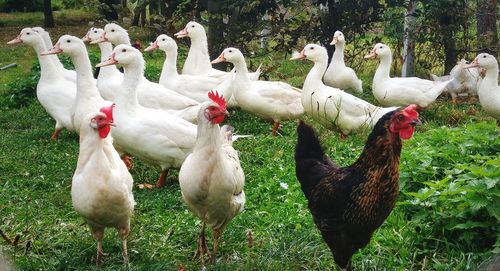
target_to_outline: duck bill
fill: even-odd
[[[19,34],[16,38],[6,43],[9,44],[19,44],[24,42],[22,40]]]
[[[377,58],[377,54],[373,48],[368,55],[364,56],[364,59],[375,59]]]
[[[44,56],[47,55],[52,55],[59,54],[63,52],[61,48],[60,47],[59,41],[58,43],[56,43],[52,49],[45,51],[40,53],[40,55]]]
[[[220,53],[222,54],[217,58],[214,60],[210,62],[213,64],[219,63],[221,62],[225,62],[226,60],[224,56],[224,53]]]
[[[85,43],[91,42],[91,40],[88,33],[83,37],[80,39]]]
[[[332,41],[331,41],[330,45],[334,45],[338,42],[338,38],[337,37],[333,37]]]
[[[155,42],[151,44],[151,45],[144,49],[144,51],[148,52],[151,51],[158,49],[159,47],[156,41]]]
[[[106,36],[106,34],[107,33],[103,32],[98,39],[91,41],[90,40],[90,44],[95,44],[104,42],[108,42],[108,40]]]
[[[464,69],[475,68],[479,67],[479,64],[476,58],[474,61],[473,61],[469,64],[464,66]]]
[[[303,50],[299,53],[292,54],[294,55],[289,59],[292,60],[298,60],[305,59],[308,57],[305,55],[305,51]]]
[[[97,64],[96,67],[102,67],[107,66],[114,65],[118,63],[115,58],[115,54],[113,52],[108,59],[108,60],[102,62]]]
[[[188,33],[186,28],[184,28],[184,29],[174,34],[175,37],[178,38],[183,38],[188,36]]]

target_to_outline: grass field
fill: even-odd
[[[443,98],[422,113],[423,126],[418,127],[413,138],[404,143],[401,159],[401,191],[397,206],[383,225],[374,235],[369,245],[353,257],[353,270],[480,270],[496,257],[494,250],[495,236],[500,236],[498,224],[488,212],[500,203],[500,144],[499,129],[492,118],[486,116],[476,102],[453,106]],[[0,230],[10,237],[20,236],[20,243],[14,247],[0,239],[0,250],[18,270],[96,270],[94,263],[96,244],[82,220],[73,209],[70,196],[71,180],[78,156],[78,136],[65,130],[58,141],[49,140],[55,124],[35,100],[25,108],[3,108],[0,117]],[[296,123],[292,121],[284,123],[279,137],[270,136],[271,125],[237,109],[226,122],[234,126],[239,134],[255,135],[235,142],[246,177],[245,192],[247,196],[245,211],[235,218],[223,233],[216,264],[205,266],[208,270],[336,270],[331,254],[315,226],[295,175],[293,152],[296,141]],[[176,170],[172,171],[166,188],[154,190],[133,189],[137,204],[129,240],[130,270],[177,270],[182,265],[188,270],[202,270],[199,259],[193,259],[200,223],[186,208],[181,199]],[[14,80],[21,80],[35,59],[31,48],[24,47],[6,48],[5,42],[16,36],[21,27],[12,27],[1,29],[0,64],[17,61],[21,67],[9,70],[7,75],[2,74],[0,95],[10,92],[4,85]],[[329,155],[342,166],[352,163],[362,150],[367,133],[351,135],[347,140],[339,140],[339,134],[322,128],[306,117],[306,121],[314,124]],[[252,63],[266,62],[267,76],[301,86],[311,63],[283,61],[283,57],[275,55],[268,58],[252,59]],[[107,253],[101,270],[122,270],[121,244],[114,230],[108,230],[103,245]],[[135,165],[131,172],[136,183],[155,182],[160,170],[134,160]],[[159,53],[146,55],[148,75],[156,79],[164,57]],[[68,26],[55,29],[57,37],[66,31],[77,36],[83,36],[86,26]],[[374,102],[370,89],[371,74],[362,75],[365,89],[362,98]],[[476,208],[472,205],[476,199],[467,195],[484,197],[483,205]],[[247,236],[251,232],[253,236],[253,247],[249,247]],[[467,222],[481,223],[465,229]]]

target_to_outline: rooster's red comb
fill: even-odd
[[[214,102],[218,104],[222,109],[226,109],[226,101],[222,94],[220,94],[215,90],[215,91],[213,90],[208,93],[208,97]]]
[[[100,112],[104,113],[107,117],[107,119],[111,122],[113,122],[113,109],[115,106],[114,102],[112,105],[106,107],[102,107],[100,110]]]
[[[414,104],[410,104],[404,109],[402,110],[408,115],[417,118],[419,116],[419,112],[422,108],[419,106]]]

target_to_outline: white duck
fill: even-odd
[[[324,84],[321,79],[328,65],[328,57],[326,49],[321,46],[313,44],[307,44],[301,52],[291,59],[307,59],[314,62],[314,66],[308,74],[305,80],[302,91],[302,103],[306,113],[329,128],[337,127],[341,132],[341,137],[344,138],[353,131],[364,129],[371,129],[377,123],[378,119],[388,112],[395,110],[397,107],[384,108],[375,106],[367,102],[337,88],[333,88]]]
[[[48,56],[57,68],[62,74],[66,79],[72,81],[76,83],[76,71],[66,69],[60,61],[58,57],[54,55],[49,55],[51,56]],[[45,45],[45,49],[48,50],[52,48],[53,46],[49,33],[44,29],[41,27],[33,27],[32,29],[39,34],[42,38]]]
[[[39,34],[34,31],[30,28],[24,28],[16,38],[6,44],[27,44],[33,47],[37,55],[40,64],[41,72],[40,78],[37,87],[36,92],[37,98],[48,114],[56,121],[55,130],[51,138],[57,139],[62,129],[65,128],[71,131],[75,131],[71,118],[72,108],[76,98],[76,84],[64,78],[49,57],[40,55],[40,53],[46,50],[45,46],[42,39]]]
[[[477,95],[477,88],[481,79],[478,68],[463,69],[469,64],[465,59],[461,59],[453,68],[450,72],[450,75],[440,77],[433,74],[431,74],[432,81],[446,81],[451,79],[453,80],[449,83],[444,91],[450,95],[452,99],[452,103],[456,105],[458,94],[463,93],[468,93],[468,97]]]
[[[204,263],[204,252],[208,253],[204,232],[206,224],[213,229],[213,242],[212,261],[216,256],[218,240],[227,224],[238,214],[242,211],[245,203],[245,194],[243,190],[245,178],[236,150],[232,146],[232,127],[226,125],[221,128],[219,126],[227,112],[225,99],[216,92],[210,92],[208,95],[212,101],[205,103],[200,110],[198,118],[199,120],[196,143],[191,153],[183,163],[179,173],[179,183],[183,199],[189,208],[202,222],[197,252],[200,256],[202,263]]]
[[[103,251],[102,246],[102,241],[106,227],[116,228],[122,240],[122,252],[124,263],[128,265],[127,240],[130,230],[130,223],[135,203],[132,192],[133,180],[131,175],[121,160],[112,143],[112,139],[108,135],[113,121],[110,108],[102,108],[101,112],[89,114],[79,127],[80,133],[80,143],[78,160],[76,169],[72,180],[71,193],[73,208],[84,218],[97,242],[97,253],[96,262],[98,267],[102,262]]]
[[[346,66],[344,60],[344,56],[345,38],[342,32],[336,31],[330,44],[335,45],[335,49],[329,66],[325,73],[323,78],[326,85],[344,90],[347,89],[353,89],[358,93],[362,93],[362,82],[357,76],[355,72],[352,68]]]
[[[390,68],[392,60],[392,53],[390,49],[386,44],[378,43],[364,59],[380,59],[380,63],[374,75],[372,86],[373,93],[378,102],[384,106],[405,106],[411,104],[416,104],[422,107],[425,107],[434,102],[439,95],[443,92],[447,85],[451,80],[443,82],[435,82],[415,77],[395,78],[390,78]]]
[[[102,97],[107,100],[113,101],[117,91],[119,91],[119,87],[123,80],[123,74],[116,68],[117,67],[113,65],[100,68],[99,74],[97,78],[97,87]],[[100,58],[101,62],[102,62],[108,59],[112,52],[112,44],[109,42],[99,42],[98,45],[100,49],[101,54]],[[99,28],[91,28],[87,33],[82,39],[85,42],[89,42],[93,41],[98,40],[104,31],[103,29]]]
[[[161,174],[156,185],[160,187],[164,186],[169,168],[179,168],[186,157],[191,151],[196,141],[196,125],[161,110],[143,107],[137,101],[137,88],[144,72],[144,61],[141,52],[129,45],[117,45],[108,60],[97,65],[100,66],[121,64],[125,71],[123,84],[115,99],[114,119],[117,126],[113,128],[113,137],[120,150],[138,158],[149,164],[161,166]]]
[[[228,93],[229,97],[225,95],[227,91],[220,89],[221,80],[217,78],[203,75],[195,75],[185,74],[179,75],[177,71],[177,50],[178,48],[176,42],[167,35],[163,34],[158,36],[151,46],[147,47],[144,51],[151,51],[157,49],[164,51],[166,55],[166,59],[164,63],[160,78],[159,83],[168,88],[178,92],[199,102],[204,102],[209,100],[207,95],[210,90],[216,89],[224,95],[229,98],[232,93]],[[231,88],[226,88],[227,90]]]
[[[70,35],[63,35],[54,46],[51,50],[42,53],[42,55],[65,53],[71,58],[77,72],[77,93],[72,112],[72,120],[74,127],[81,127],[81,124],[85,119],[89,113],[96,112],[101,108],[106,106],[110,106],[112,102],[104,100],[100,95],[93,77],[92,68],[85,45],[81,39]],[[79,133],[78,129],[75,130]]]
[[[143,76],[138,79],[140,82],[138,93],[139,100],[141,104],[147,107],[156,108],[167,110],[185,110],[182,115],[186,120],[195,121],[200,104],[196,101],[186,96],[180,94],[157,83],[152,82],[148,80]],[[98,40],[97,40],[90,43],[110,42],[115,45],[125,44],[126,45],[130,45],[130,40],[127,31],[118,25],[113,23],[105,25],[104,32]],[[189,108],[195,106],[197,107],[192,110]]]
[[[263,119],[270,120],[274,122],[272,134],[276,136],[281,120],[298,119],[304,112],[300,99],[301,95],[301,90],[282,82],[260,81],[254,81],[250,80],[246,63],[243,55],[239,49],[229,47],[225,49],[218,58],[211,62],[216,63],[225,61],[233,64],[236,69],[236,75],[234,81],[234,88],[235,92],[233,94],[237,103],[242,109],[251,113]]]
[[[498,80],[499,68],[498,63],[495,57],[489,54],[485,53],[480,53],[474,60],[471,64],[464,68],[473,68],[478,67],[485,70],[485,75],[478,87],[478,95],[480,103],[483,109],[491,116],[497,120],[497,126],[500,126],[500,87],[498,84]]]
[[[191,41],[191,45],[183,67],[182,74],[200,75],[204,75],[216,77],[224,77],[229,75],[228,72],[221,71],[213,68],[210,62],[210,57],[208,51],[207,35],[203,26],[197,22],[191,21],[184,27],[186,28],[173,35],[179,38],[189,37]],[[255,72],[249,74],[251,80],[259,80],[261,64]]]

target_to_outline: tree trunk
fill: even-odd
[[[453,33],[452,26],[445,26],[443,29],[443,41],[445,53],[445,73],[443,74],[449,74],[452,68],[456,65],[457,61],[457,53],[456,46]]]
[[[477,0],[477,10],[476,14],[477,24],[478,45],[481,52],[485,52],[494,55],[495,57],[498,56],[498,37],[496,21],[497,13],[497,0]]]
[[[54,21],[53,14],[51,6],[51,0],[44,0],[44,26],[47,27],[53,27],[55,26]]]
[[[146,17],[146,11],[147,1],[144,1],[144,5],[141,6],[141,26],[145,26],[147,22]]]
[[[208,22],[208,34],[207,34],[209,49],[209,54],[213,60],[215,58],[221,53],[224,48],[224,35],[223,37],[224,29],[224,25],[221,10],[221,5],[220,0],[207,0]],[[215,64],[214,67],[221,69],[225,69],[226,64],[221,63],[219,64]]]
[[[337,11],[336,4],[339,0],[327,0],[325,5],[319,7],[323,16],[320,16],[321,23],[320,44],[326,48],[328,53],[329,63],[335,49],[335,45],[330,45],[330,43],[336,30],[339,30],[340,28],[338,21],[339,15]]]
[[[410,0],[405,14],[404,29],[404,41],[403,58],[402,73],[402,77],[410,77],[414,76],[414,54],[415,44],[413,38],[414,33],[415,29],[416,20],[414,16],[416,3],[416,0]]]

